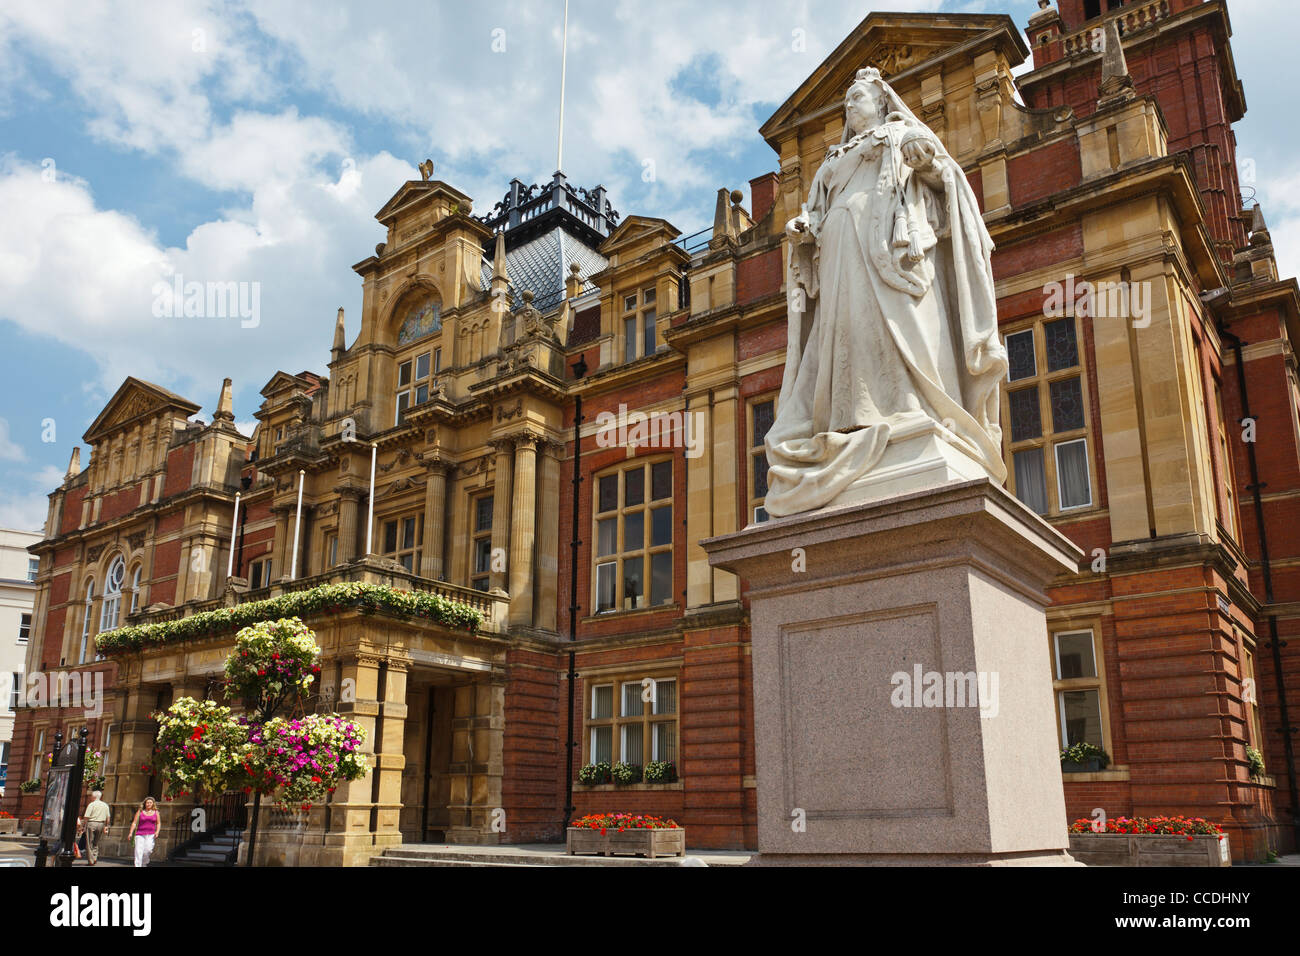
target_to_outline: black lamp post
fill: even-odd
[[[577,566],[581,542],[579,532],[580,485],[582,481],[580,464],[581,454],[582,396],[580,392],[575,394],[575,410],[573,430],[574,453],[573,458],[571,532],[570,600],[569,612],[568,696],[565,787],[566,791],[562,834],[566,832],[573,813],[573,772],[575,741],[574,728],[575,683],[576,679],[575,654],[572,648],[576,638],[576,622],[579,609],[578,599]],[[575,381],[581,381],[588,372],[584,356],[580,355],[572,365]]]

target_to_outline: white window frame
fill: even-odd
[[[106,573],[100,611],[99,634],[114,630],[117,626],[121,607],[122,586],[125,581],[126,569],[124,558],[118,554],[110,564]]]
[[[91,634],[91,623],[93,611],[94,583],[93,578],[87,581],[83,619],[83,624],[78,663],[85,663]]]
[[[28,562],[27,583],[35,583],[37,577],[39,572],[39,558],[29,558]]]
[[[1055,457],[1058,511],[1064,513],[1069,511],[1080,510],[1093,507],[1093,491],[1091,475],[1091,462],[1088,457],[1087,436],[1053,443],[1053,453]],[[1062,478],[1062,471],[1060,463],[1060,449],[1067,446],[1080,443],[1084,444],[1085,463],[1087,467],[1084,471],[1088,486],[1088,498],[1087,502],[1069,506],[1062,505],[1063,491],[1061,482]]]
[[[139,610],[140,594],[140,586],[142,574],[142,569],[138,564],[134,569],[132,574],[131,597],[128,614],[134,614]]]
[[[32,622],[33,615],[30,613],[20,613],[19,630],[16,643],[19,645],[28,645],[30,638],[30,633],[33,621]],[[24,632],[24,619],[26,622],[26,635]]]

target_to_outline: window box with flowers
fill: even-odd
[[[1229,838],[1218,824],[1203,819],[1178,816],[1159,816],[1147,818],[1120,817],[1103,821],[1080,819],[1070,825],[1070,856],[1088,866],[1138,866],[1221,867],[1232,866]]]
[[[1092,772],[1104,771],[1111,761],[1109,754],[1102,748],[1086,742],[1080,742],[1060,751],[1060,760],[1063,773]]]
[[[644,856],[651,859],[663,856],[683,856],[685,851],[685,829],[670,819],[653,816],[626,814],[589,814],[571,823],[567,831],[567,855],[600,854],[606,856],[621,854]]]

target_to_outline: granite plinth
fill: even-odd
[[[712,564],[737,573],[746,583],[751,607],[758,801],[758,864],[1070,865],[1045,617],[1046,585],[1059,574],[1077,571],[1081,551],[1022,504],[986,478],[771,521],[703,542]]]

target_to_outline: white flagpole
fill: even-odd
[[[232,521],[232,529],[227,572],[227,580],[232,576],[236,543],[240,500],[240,493],[237,491],[234,503],[234,509]]]
[[[565,89],[567,58],[567,36],[568,0],[565,0],[563,28],[561,85],[559,107],[559,125],[557,141],[557,158],[556,171],[562,171],[563,165],[562,161],[563,143]]]
[[[372,554],[372,546],[374,515],[374,501],[377,447],[377,443],[372,443],[372,456],[370,474],[370,488],[368,512],[367,532],[366,555]]]
[[[290,578],[295,581],[298,556],[298,552],[302,505],[303,487],[305,476],[305,470],[300,470],[296,513]]]

